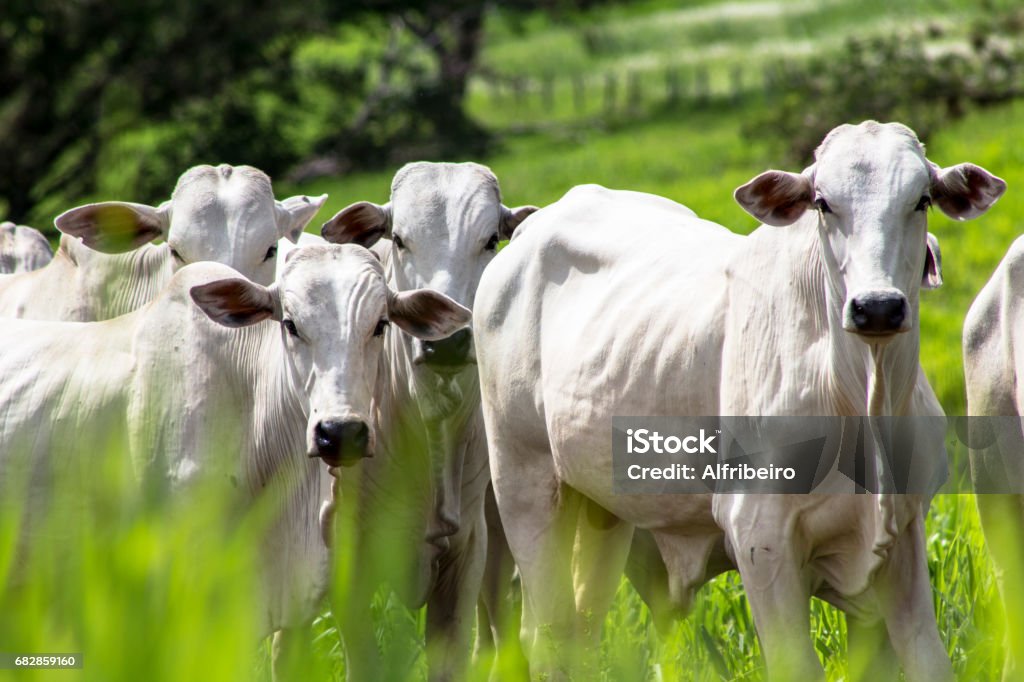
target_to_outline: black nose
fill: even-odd
[[[338,421],[329,420],[318,422],[314,431],[316,451],[316,456],[321,458],[330,466],[348,466],[356,463],[361,459],[368,456],[369,434],[369,427],[363,421]]]
[[[899,330],[903,324],[907,313],[907,303],[904,296],[897,294],[885,294],[883,295],[868,295],[852,299],[850,303],[851,307],[850,318],[858,332],[868,334],[890,334]]]
[[[451,367],[466,365],[471,346],[472,336],[470,329],[462,329],[447,337],[438,341],[423,341],[422,346],[425,363],[432,366]]]

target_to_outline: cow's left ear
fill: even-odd
[[[322,225],[321,236],[329,242],[337,244],[354,243],[369,248],[381,238],[390,234],[392,214],[390,203],[380,205],[364,201],[349,205]]]
[[[930,164],[932,175],[932,190],[933,200],[946,215],[957,220],[966,220],[982,215],[1002,196],[1006,189],[1006,182],[978,166],[970,163],[963,163],[947,168],[941,168],[934,164]]]
[[[539,210],[537,206],[529,205],[521,206],[511,209],[502,204],[501,207],[501,218],[499,228],[499,236],[503,239],[510,239],[518,226],[530,215]]]
[[[734,198],[743,209],[765,224],[776,226],[786,226],[795,222],[813,205],[814,195],[813,183],[808,172],[800,174],[776,170],[768,170],[735,190]]]
[[[276,285],[265,287],[243,278],[230,278],[192,287],[190,291],[191,298],[202,311],[214,321],[224,326],[235,328],[248,326],[269,318],[281,319],[280,305]]]
[[[417,338],[429,341],[436,341],[448,337],[471,322],[471,311],[447,296],[431,289],[419,289],[396,293],[389,292],[387,304],[388,318],[404,331]]]
[[[924,270],[921,285],[923,289],[935,289],[940,287],[943,283],[942,274],[942,259],[941,252],[937,238],[933,234],[929,232],[926,238],[926,254]]]
[[[156,207],[128,202],[110,201],[84,205],[66,211],[55,219],[55,226],[63,233],[81,239],[86,246],[104,253],[122,253],[139,247],[158,238],[166,236],[171,218],[170,201],[166,201]]]
[[[279,236],[288,239],[295,244],[305,228],[326,201],[328,194],[323,194],[318,197],[311,197],[304,195],[293,196],[281,201],[275,201],[275,210]]]

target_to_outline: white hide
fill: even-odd
[[[298,196],[275,202],[269,178],[260,170],[247,166],[216,166],[195,166],[180,177],[170,200],[156,207],[115,201],[83,205],[59,215],[54,224],[64,233],[52,262],[35,272],[0,278],[0,317],[85,321],[109,319],[137,309],[158,295],[176,270],[189,262],[212,261],[229,265],[257,283],[268,284],[274,280],[279,242],[294,241],[327,198]],[[155,246],[147,242],[160,238],[166,242]]]
[[[355,564],[358,594],[371,594],[379,583],[390,583],[412,607],[428,605],[427,648],[439,652],[432,657],[430,680],[458,678],[469,654],[472,617],[479,593],[485,542],[483,503],[489,479],[474,356],[471,346],[463,362],[439,369],[426,362],[423,343],[403,333],[388,337],[375,402],[381,429],[377,456],[361,465],[357,473],[342,480],[343,499],[359,499],[359,536],[354,546],[368,558]],[[472,163],[412,163],[400,169],[393,180],[390,201],[382,206],[363,201],[345,208],[324,225],[323,236],[332,242],[354,242],[369,246],[381,257],[389,285],[399,291],[428,286],[469,307],[484,270],[495,256],[498,240],[507,239],[521,222],[536,209],[532,205],[511,209],[502,204],[497,178],[487,167]],[[353,608],[344,633],[351,679],[368,679],[376,667],[376,644],[362,623],[363,612]],[[386,518],[395,547],[388,546],[389,557],[400,551],[410,570],[405,577],[398,566],[376,564],[362,548],[372,546],[371,532]],[[395,494],[395,480],[416,480],[406,496]],[[424,445],[403,448],[403,437]]]
[[[600,623],[619,581],[634,526],[651,531],[670,575],[668,589],[675,604],[686,609],[695,591],[723,562],[740,568],[771,673],[782,679],[818,678],[823,674],[807,635],[809,597],[814,593],[868,618],[881,616],[909,680],[949,679],[951,670],[936,629],[923,547],[923,522],[928,497],[883,495],[613,495],[610,426],[613,415],[943,415],[918,362],[918,291],[942,281],[925,227],[929,198],[956,218],[972,217],[989,208],[1006,185],[969,163],[943,171],[928,162],[913,133],[901,125],[869,123],[833,130],[817,153],[817,163],[800,174],[768,171],[736,191],[739,204],[769,224],[745,238],[679,211],[657,210],[655,201],[591,186],[573,189],[562,200],[538,213],[483,276],[475,306],[475,328],[493,479],[498,505],[524,584],[524,638],[532,650],[531,670],[560,680],[575,663],[558,658],[574,638],[597,646],[583,614]],[[861,298],[888,295],[906,312],[884,331],[852,329],[849,312]],[[945,470],[942,433],[919,433],[923,456],[939,481]]]
[[[381,320],[445,336],[468,322],[469,312],[432,292],[412,292],[403,299],[387,288],[379,262],[362,247],[325,245],[303,249],[291,257],[278,283],[267,287],[251,282],[225,265],[207,262],[189,265],[176,272],[165,291],[140,310],[113,320],[92,323],[9,320],[0,329],[0,487],[26,461],[37,472],[27,498],[28,519],[47,507],[48,471],[55,466],[76,471],[88,482],[100,452],[128,452],[138,479],[182,496],[199,481],[221,487],[241,511],[272,495],[273,515],[259,553],[262,593],[255,596],[262,632],[306,624],[315,614],[327,583],[328,555],[320,527],[320,511],[331,504],[331,479],[324,464],[310,457],[316,423],[330,419],[369,419],[383,340]],[[236,292],[223,304],[216,303],[223,287]],[[419,310],[419,317],[406,319],[409,307]]]

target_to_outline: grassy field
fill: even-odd
[[[269,645],[253,646],[252,577],[244,571],[259,516],[240,530],[207,524],[220,503],[209,495],[187,509],[149,506],[132,491],[115,453],[97,460],[103,487],[84,491],[69,481],[68,496],[84,501],[60,512],[49,529],[58,544],[37,543],[26,562],[14,564],[19,518],[0,518],[0,650],[85,652],[84,671],[33,672],[0,670],[0,680],[238,680],[269,679]],[[616,123],[584,120],[505,137],[500,151],[486,161],[498,174],[507,204],[549,204],[574,185],[589,182],[656,193],[688,205],[703,217],[746,233],[756,225],[731,199],[733,189],[782,158],[776,140],[746,141],[739,133],[751,111],[765,103],[753,96],[737,106],[723,101],[704,107],[648,112],[641,118]],[[666,2],[647,2],[627,13],[612,8],[594,16],[594,28],[612,48],[596,56],[572,46],[577,37],[556,26],[492,27],[498,38],[485,56],[488,62],[542,77],[553,52],[564,56],[564,73],[657,62],[683,39],[725,60],[756,57],[772,43],[761,34],[817,45],[860,29],[897,24],[907,17],[955,20],[981,10],[974,1],[919,2],[893,3],[703,3],[697,9],[675,10]],[[965,413],[960,334],[966,309],[1022,227],[1024,174],[1024,102],[973,113],[945,129],[929,143],[929,158],[943,166],[969,160],[1006,179],[1011,189],[989,214],[974,222],[957,223],[932,210],[929,227],[942,243],[945,286],[922,297],[922,363],[948,414]],[[715,579],[701,591],[692,614],[663,639],[655,638],[646,609],[626,582],[604,624],[603,680],[756,680],[760,655],[748,609],[735,574]],[[935,500],[928,521],[929,562],[941,631],[961,680],[997,680],[1003,653],[1000,603],[971,496],[943,494]],[[389,659],[408,662],[396,679],[423,680],[425,664],[419,642],[424,621],[382,593],[376,598],[374,628]],[[278,188],[278,195],[330,193],[322,218],[357,200],[386,201],[393,170]],[[844,616],[816,600],[809,630],[831,679],[847,679]],[[343,668],[340,638],[327,615],[313,624],[311,675],[341,680]],[[481,85],[473,94],[476,114],[508,128],[518,121],[516,112],[495,113],[497,105]],[[471,680],[487,679],[483,663],[472,670]],[[687,21],[669,22],[676,12],[692,12]],[[567,90],[556,95],[566,111]]]
[[[581,129],[559,138],[540,134],[509,139],[504,151],[487,161],[499,176],[507,204],[549,203],[576,184],[588,182],[661,194],[692,207],[699,215],[745,233],[757,224],[732,201],[732,190],[766,168],[775,166],[772,145],[744,142],[739,133],[745,114],[723,107],[675,116],[670,115],[609,131]],[[971,160],[1007,180],[1011,190],[988,214],[973,222],[957,223],[933,209],[929,229],[938,236],[943,252],[944,287],[922,295],[922,363],[948,415],[966,414],[960,341],[963,319],[972,301],[1020,230],[1016,216],[1024,214],[1024,196],[1013,189],[1024,185],[1024,153],[1015,142],[1024,131],[1024,102],[969,115],[937,136],[928,147],[929,158],[943,166]],[[716,579],[703,590],[691,617],[677,627],[670,637],[655,646],[644,607],[625,581],[616,605],[606,622],[609,680],[646,678],[626,675],[622,670],[650,670],[659,663],[664,679],[746,679],[758,671],[759,655],[748,610],[735,575]],[[1003,654],[998,596],[971,496],[942,494],[935,502],[928,522],[929,553],[941,628],[959,673],[964,680],[997,679]],[[812,628],[817,646],[834,680],[845,677],[845,620],[834,608],[815,601]],[[325,216],[358,199],[387,200],[390,172],[313,185],[307,191],[331,193]]]

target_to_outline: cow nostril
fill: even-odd
[[[369,434],[369,428],[365,422],[358,420],[341,421],[337,420],[325,420],[317,423],[314,429],[316,456],[323,458],[328,465],[335,466],[353,463],[364,457],[368,456]]]
[[[365,449],[369,441],[369,429],[365,422],[359,421],[347,421],[342,424],[341,429],[342,443],[351,443],[353,446]]]
[[[321,421],[316,424],[315,429],[315,434],[316,444],[319,450],[331,449],[339,442],[340,438],[339,427],[341,423],[333,421]]]
[[[879,295],[875,294],[850,301],[851,310],[850,319],[858,332],[868,334],[889,334],[899,331],[906,317],[907,311],[907,303],[903,296],[892,294]]]
[[[890,314],[890,324],[895,327],[899,327],[902,323],[906,314],[904,312],[901,306],[901,308],[895,311]]]

